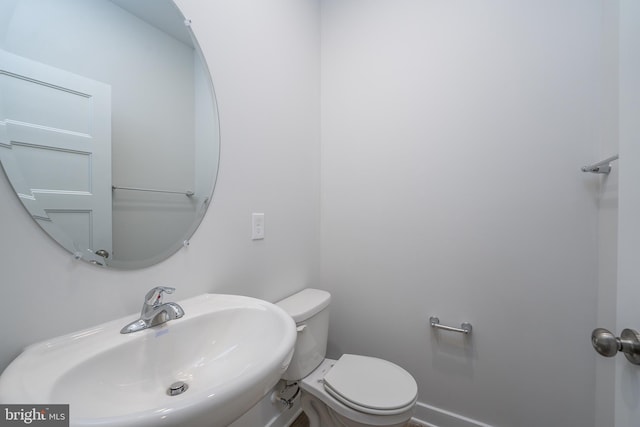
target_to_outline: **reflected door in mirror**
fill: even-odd
[[[0,59],[3,71],[0,86],[2,95],[3,133],[0,159],[15,190],[34,219],[71,252],[82,252],[83,258],[94,259],[93,252],[100,249],[111,251],[112,220],[111,209],[111,90],[109,85],[6,52],[0,51]]]

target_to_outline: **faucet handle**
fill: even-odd
[[[158,305],[162,303],[162,294],[165,293],[172,294],[175,290],[175,288],[171,287],[158,286],[153,288],[146,294],[145,299],[145,304],[155,306],[153,305]]]

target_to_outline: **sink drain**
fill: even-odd
[[[179,381],[172,384],[171,384],[167,390],[167,394],[171,396],[179,395],[185,392],[188,388],[188,384],[182,381]]]

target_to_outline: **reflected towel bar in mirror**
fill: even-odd
[[[195,193],[189,190],[187,191],[172,191],[166,190],[150,189],[144,188],[128,187],[116,186],[112,186],[112,190],[126,190],[135,191],[154,192],[161,193],[180,194],[185,195],[189,197],[193,196]]]

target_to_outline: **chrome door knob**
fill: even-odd
[[[602,328],[598,328],[593,330],[591,338],[593,347],[600,355],[607,357],[612,357],[616,355],[618,351],[623,352],[629,361],[634,364],[640,365],[640,335],[637,331],[630,329],[624,329],[619,338],[609,331]]]
[[[607,357],[611,357],[615,356],[620,349],[618,344],[619,339],[611,332],[603,328],[598,328],[593,330],[591,338],[593,348],[601,355]]]

